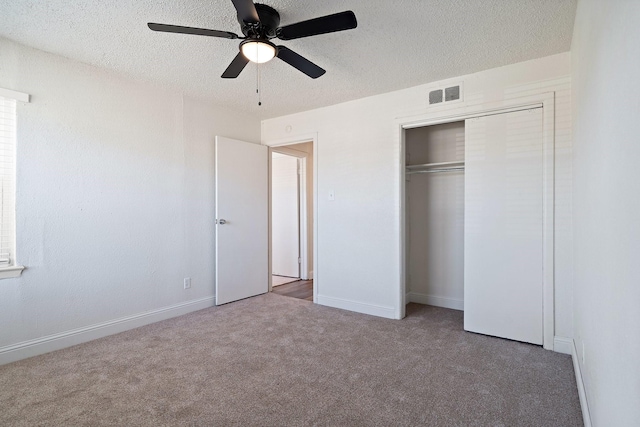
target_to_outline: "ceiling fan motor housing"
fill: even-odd
[[[254,39],[270,39],[276,37],[276,30],[279,26],[280,22],[280,15],[275,9],[267,5],[256,3],[255,8],[258,14],[260,21],[258,24],[244,22],[239,16],[238,20],[241,26],[242,32],[246,37]]]

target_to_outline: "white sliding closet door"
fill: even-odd
[[[542,108],[506,113],[465,120],[465,191],[464,330],[541,345],[543,341],[543,123]]]

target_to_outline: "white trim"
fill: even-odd
[[[298,209],[299,213],[299,250],[301,262],[299,266],[299,272],[301,280],[309,280],[308,275],[309,262],[308,247],[308,237],[309,233],[308,226],[308,213],[307,204],[308,200],[307,187],[307,157],[298,158],[299,170],[300,172],[298,176],[299,190],[299,205]]]
[[[273,271],[272,266],[273,262],[272,249],[272,217],[271,213],[273,208],[272,203],[272,173],[273,159],[272,150],[268,148],[268,169],[267,173],[268,191],[267,209],[268,232],[268,254],[267,252],[268,260],[268,291],[269,293],[273,291]]]
[[[543,96],[543,229],[543,347],[548,350],[553,350],[554,346],[555,318],[555,281],[555,233],[555,102],[555,92],[551,92]]]
[[[284,146],[272,146],[271,148],[273,152],[290,156],[299,158],[300,159],[305,158],[309,155],[307,153],[302,151],[290,148],[286,145]],[[297,145],[297,143],[293,144],[291,145]],[[311,141],[307,141],[305,142],[309,142]]]
[[[30,101],[30,95],[25,93],[20,92],[11,90],[10,89],[0,88],[0,95],[1,97],[14,99],[21,102],[29,103]]]
[[[556,336],[554,339],[554,346],[553,351],[564,354],[571,355],[572,359],[580,404],[583,417],[583,422],[585,427],[591,427],[591,422],[589,409],[580,365],[575,342],[572,338],[562,337]]]
[[[406,301],[420,304],[424,304],[439,307],[463,311],[464,309],[464,300],[437,296],[413,292],[406,293]]]
[[[314,268],[311,275],[314,281],[313,286],[313,302],[318,303],[318,290],[320,285],[317,276],[314,271],[318,271],[318,243],[319,239],[318,226],[318,175],[319,177],[318,168],[318,135],[316,132],[313,136],[313,196],[313,246],[313,264]]]
[[[524,110],[543,106],[543,249],[543,348],[553,350],[554,340],[554,211],[555,197],[554,193],[555,123],[555,92],[548,92],[529,96],[488,103],[481,103],[469,105],[463,105],[458,108],[440,112],[432,111],[414,116],[396,118],[394,125],[397,132],[395,141],[399,153],[397,165],[400,177],[400,199],[398,217],[400,234],[399,239],[400,269],[398,273],[400,284],[396,298],[396,318],[403,318],[405,314],[406,282],[406,246],[405,238],[406,216],[405,195],[406,179],[405,156],[405,130],[413,128],[453,122],[471,118]]]
[[[9,266],[11,267],[6,267],[0,268],[0,279],[13,278],[20,277],[22,272],[25,268],[24,266]]]
[[[313,302],[318,304],[318,291],[320,284],[317,275],[314,278],[314,271],[318,271],[318,202],[317,197],[318,191],[318,133],[311,133],[307,134],[303,134],[267,141],[262,141],[261,144],[273,148],[281,147],[308,142],[312,142],[313,150],[313,244],[313,261],[314,269],[308,273],[310,274],[309,280],[314,279],[313,290]],[[269,280],[271,280],[271,227],[269,227]],[[269,204],[271,199],[271,172],[269,172]],[[273,289],[270,282],[269,292]],[[271,211],[271,206],[269,205],[269,216]],[[269,217],[269,224],[271,224],[271,218]]]
[[[571,340],[571,345],[572,349],[571,353],[574,369],[578,392],[583,418],[583,422],[585,427],[591,427],[592,423],[591,422],[590,413],[586,393],[585,388],[578,357],[577,351],[574,340]]]
[[[312,270],[311,269],[308,273],[308,280],[313,280],[313,275],[314,271]]]
[[[538,95],[501,101],[460,106],[459,108],[451,109],[441,112],[432,112],[431,114],[400,118],[396,118],[396,123],[400,124],[403,129],[410,129],[465,120],[466,119],[526,110],[543,106],[543,102],[546,97],[553,94],[553,92]]]
[[[125,331],[199,310],[212,307],[215,301],[212,296],[186,302],[125,317],[63,332],[7,346],[0,348],[0,365],[61,349]]]
[[[553,351],[559,353],[570,355],[572,354],[573,346],[573,339],[565,337],[555,336],[554,339],[554,344]]]
[[[302,143],[313,141],[315,143],[318,138],[318,133],[310,133],[304,134],[294,135],[287,137],[266,141],[262,141],[262,144],[273,148]],[[314,152],[315,155],[315,149]]]
[[[320,295],[317,295],[317,304],[336,308],[370,315],[392,319],[395,319],[395,308],[363,303],[356,301]]]
[[[406,151],[405,128],[403,122],[397,121],[396,125],[398,128],[398,139],[397,143],[399,147],[398,166],[400,171],[399,194],[400,194],[398,218],[399,218],[399,254],[400,258],[399,263],[399,274],[400,278],[398,299],[396,303],[396,319],[403,319],[406,314],[406,305],[408,301],[407,270],[408,265],[407,256],[407,248],[408,242],[406,224],[407,209],[406,204]]]

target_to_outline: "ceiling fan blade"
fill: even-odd
[[[163,24],[153,23],[148,23],[149,28],[154,31],[174,33],[188,34],[217,37],[231,39],[237,39],[240,37],[235,34],[230,32],[206,29],[197,28],[180,26]]]
[[[347,11],[338,13],[300,22],[282,27],[277,30],[277,37],[283,40],[290,40],[305,37],[328,33],[352,29],[357,27],[357,21],[354,12],[350,11]]]
[[[277,57],[312,78],[315,79],[323,75],[326,71],[320,67],[298,54],[284,46],[278,46]]]
[[[237,11],[238,18],[243,21],[247,23],[255,23],[253,24],[261,23],[256,9],[254,4],[252,0],[232,0],[233,4]]]
[[[224,78],[234,78],[238,77],[249,61],[240,51],[224,72],[221,77]]]

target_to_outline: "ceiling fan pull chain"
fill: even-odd
[[[256,73],[257,81],[257,85],[256,92],[258,96],[258,106],[261,106],[261,94],[260,89],[261,81],[260,68],[260,64],[258,63],[256,63],[257,72]]]

